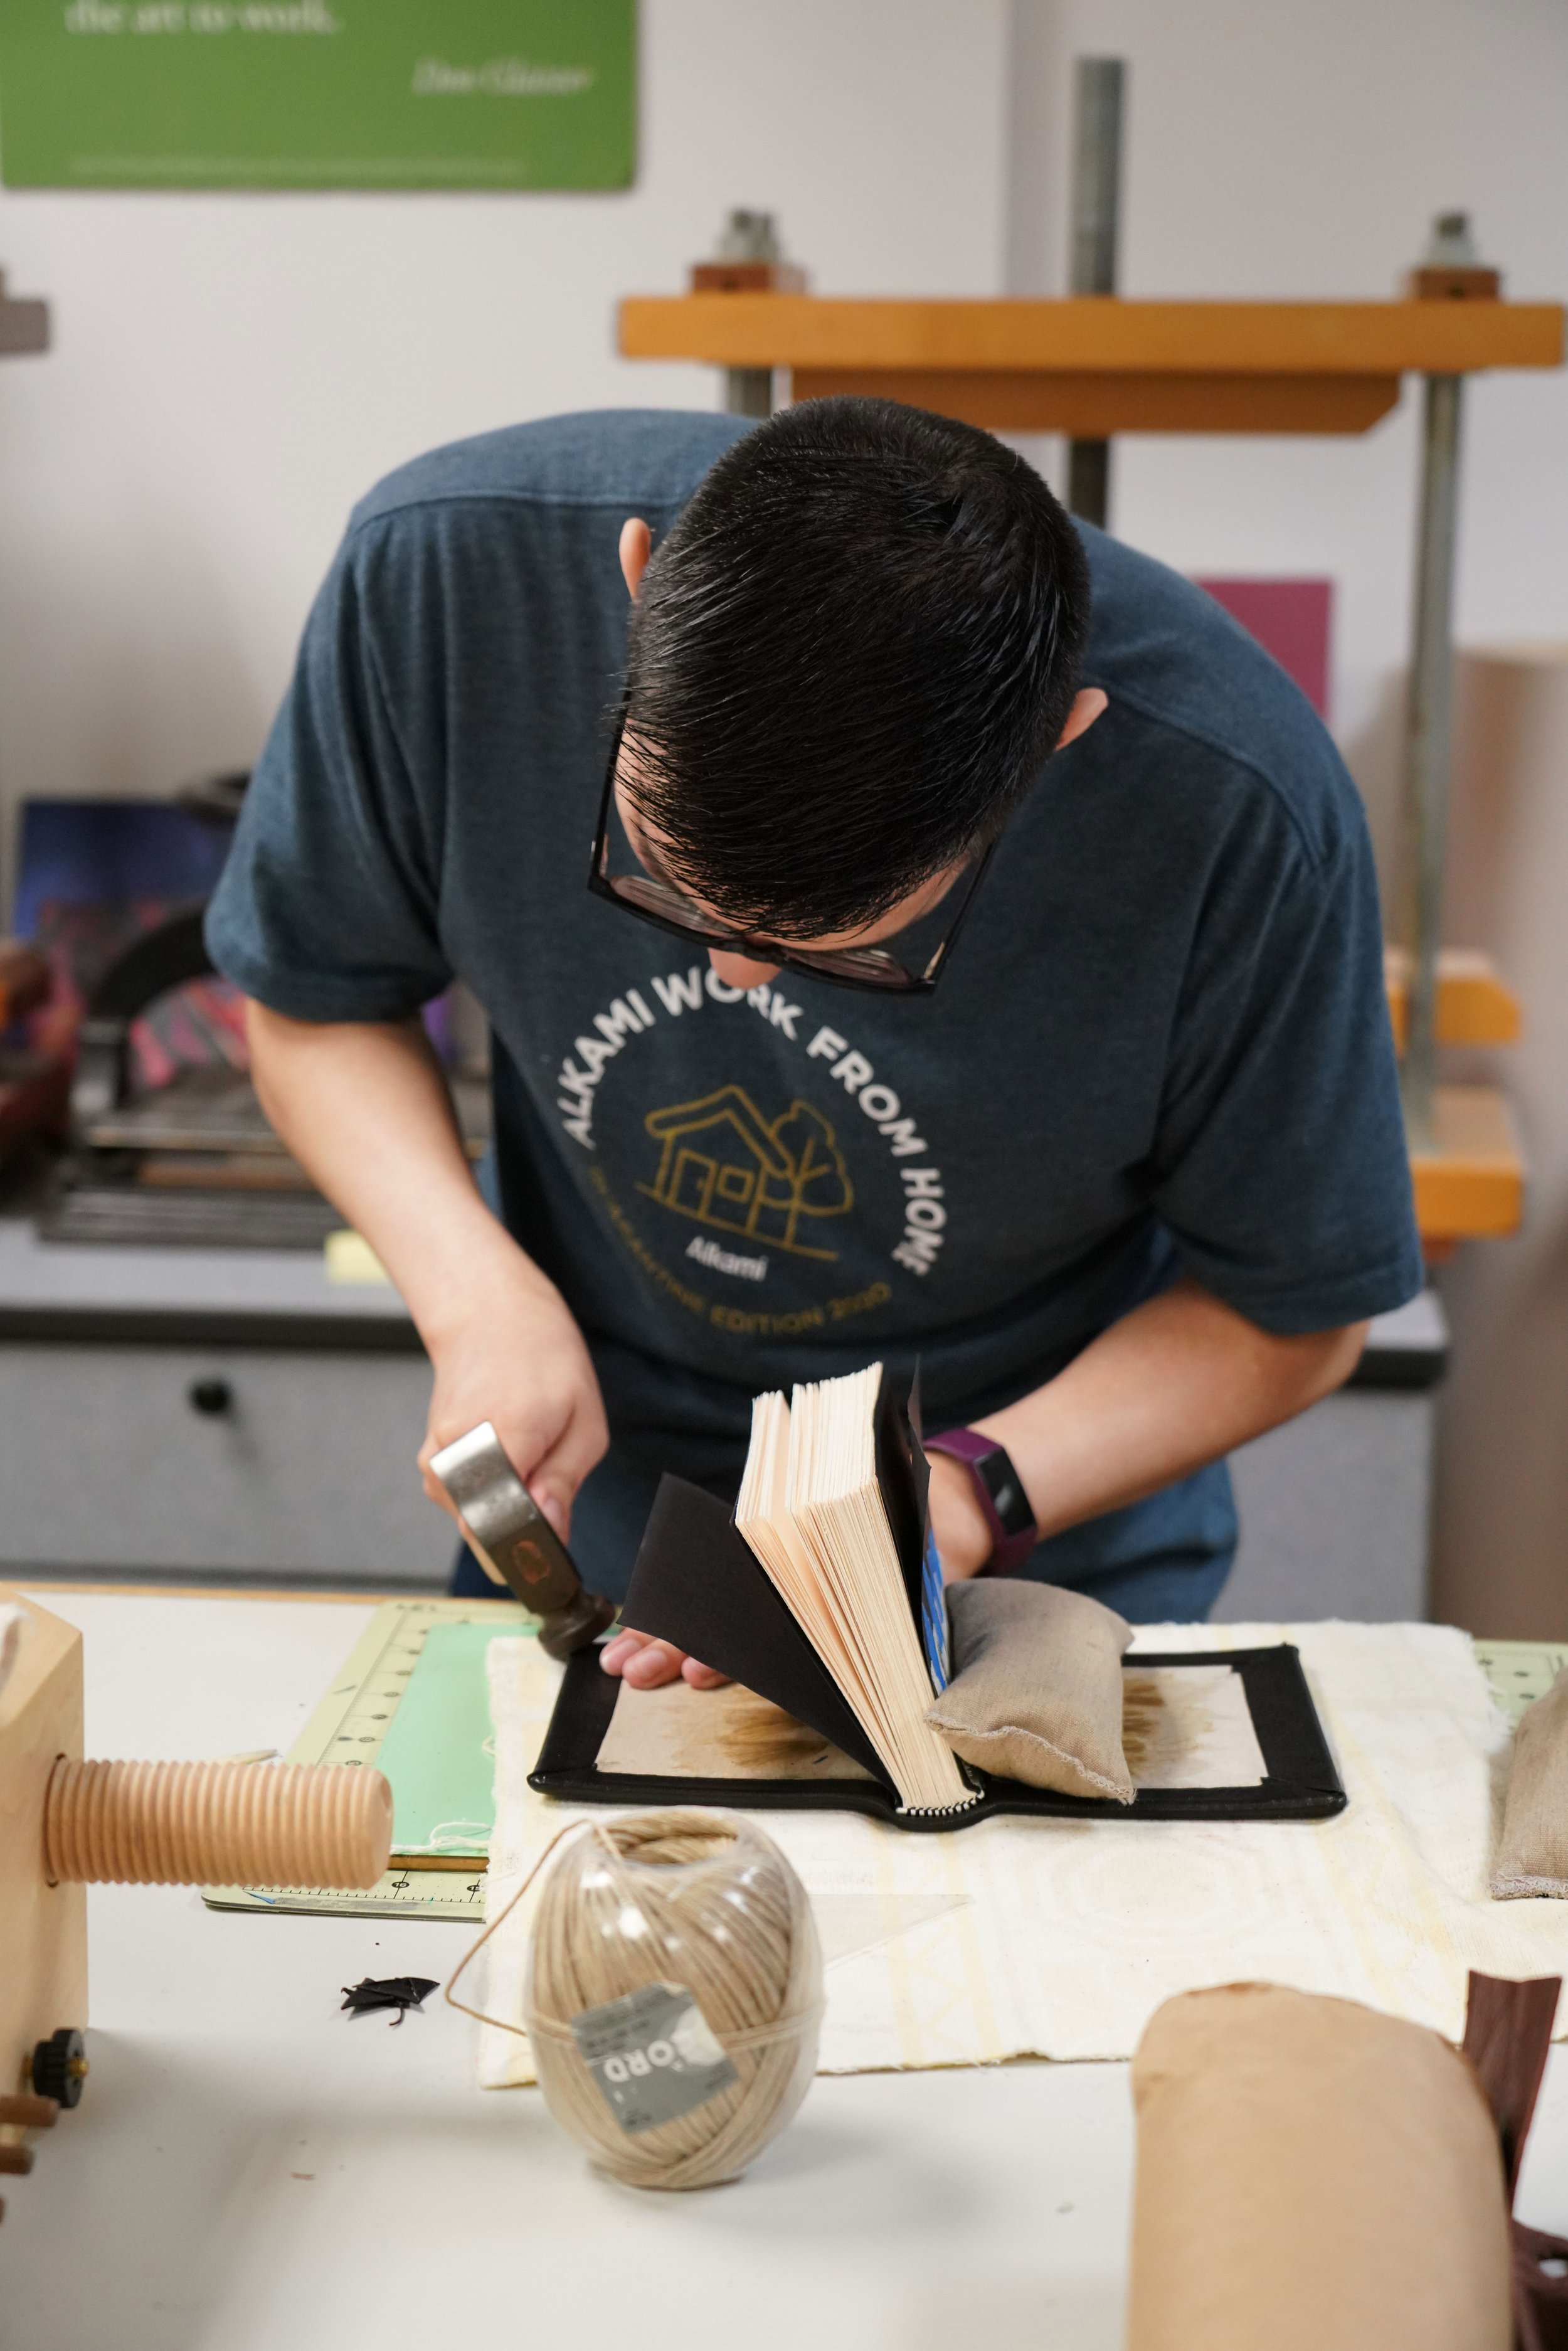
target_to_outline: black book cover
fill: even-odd
[[[1001,1813],[1103,1818],[1320,1820],[1343,1811],[1346,1799],[1294,1647],[1127,1656],[1126,1669],[1230,1665],[1241,1678],[1268,1775],[1258,1786],[1140,1790],[1131,1807],[1032,1789],[978,1771],[969,1774],[983,1793],[976,1806],[951,1813],[903,1813],[890,1779],[854,1713],[723,1503],[703,1489],[667,1473],[660,1483],[622,1614],[622,1625],[669,1641],[804,1722],[875,1776],[866,1782],[643,1779],[598,1771],[596,1759],[614,1709],[619,1685],[600,1669],[597,1647],[571,1659],[530,1784],[551,1797],[594,1802],[687,1802],[859,1811],[917,1832],[938,1833]],[[921,1447],[918,1380],[904,1406],[884,1374],[876,1402],[877,1474],[917,1628],[927,1518],[928,1467]]]
[[[884,1368],[874,1413],[875,1465],[878,1482],[894,1542],[913,1620],[919,1635],[924,1559],[928,1521],[929,1467],[920,1443],[919,1374],[916,1370],[906,1405],[901,1402]]]
[[[951,1813],[903,1813],[884,1775],[872,1781],[668,1777],[601,1772],[596,1761],[616,1704],[619,1685],[601,1670],[596,1648],[571,1657],[529,1784],[555,1800],[606,1804],[682,1803],[768,1809],[856,1811],[915,1834],[946,1834],[1002,1813],[1071,1819],[1318,1821],[1342,1813],[1347,1801],[1293,1646],[1259,1649],[1128,1655],[1124,1670],[1228,1665],[1240,1677],[1268,1776],[1258,1785],[1140,1790],[1131,1806],[1037,1789],[979,1771],[975,1776],[984,1793],[974,1806]],[[821,1736],[838,1736],[813,1720]]]
[[[729,1508],[705,1490],[666,1472],[661,1480],[621,1614],[625,1626],[669,1642],[803,1721],[886,1783],[886,1771],[850,1706],[759,1561],[736,1529]]]

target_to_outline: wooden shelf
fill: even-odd
[[[1507,1101],[1498,1090],[1480,1086],[1440,1086],[1434,1091],[1435,1144],[1429,1149],[1410,1153],[1417,1224],[1424,1242],[1442,1244],[1466,1238],[1505,1236],[1518,1230],[1524,1210],[1524,1164]]]
[[[1561,305],[1437,300],[1297,303],[1131,301],[1111,297],[1039,300],[863,300],[766,293],[709,293],[666,298],[628,297],[620,307],[619,349],[625,357],[694,360],[733,368],[789,368],[794,399],[837,393],[881,394],[1000,429],[1064,431],[1087,438],[1131,431],[1361,434],[1396,405],[1404,371],[1462,373],[1492,367],[1555,367],[1563,362],[1564,313]]]
[[[1501,979],[1489,957],[1477,950],[1449,949],[1439,954],[1436,1029],[1437,1043],[1447,1046],[1500,1046],[1517,1042],[1522,1029],[1520,1001]],[[1396,1050],[1403,1054],[1406,1038],[1408,976],[1411,959],[1406,950],[1391,946],[1385,949],[1385,978]]]
[[[1435,301],[1281,303],[1137,301],[1111,297],[1001,300],[851,299],[764,293],[706,293],[671,298],[627,297],[621,305],[621,350],[625,356],[699,359],[727,365],[1082,371],[1368,375],[1410,371],[1462,372],[1494,366],[1556,366],[1564,353],[1562,305]]]

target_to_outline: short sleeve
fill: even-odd
[[[1358,803],[1343,811],[1325,856],[1311,858],[1278,805],[1253,792],[1221,848],[1195,933],[1168,1068],[1153,1171],[1152,1196],[1192,1276],[1249,1320],[1281,1336],[1329,1329],[1394,1309],[1420,1290],[1422,1269],[1382,967],[1382,935],[1371,851]]]
[[[389,707],[365,588],[352,539],[335,563],[309,616],[291,684],[246,793],[231,855],[207,913],[206,939],[214,965],[249,995],[286,1016],[319,1022],[403,1019],[442,990],[451,977],[437,934],[440,780],[427,754],[415,777]],[[378,565],[375,591],[396,601],[395,570]]]

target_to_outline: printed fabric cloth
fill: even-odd
[[[1153,2011],[1176,1992],[1255,1979],[1343,1996],[1460,2038],[1469,1970],[1513,1979],[1568,1972],[1568,1900],[1496,1903],[1487,1894],[1512,1741],[1465,1633],[1446,1626],[1330,1624],[1143,1627],[1133,1649],[1215,1651],[1294,1640],[1350,1800],[1337,1819],[1312,1823],[998,1819],[944,1836],[915,1835],[858,1815],[774,1812],[762,1820],[810,1890],[829,1964],[820,2070],[833,2073],[985,2064],[1023,2054],[1072,2060],[1129,2058]],[[496,1917],[550,1840],[597,1808],[562,1806],[526,1786],[560,1674],[531,1639],[493,1641],[488,1653],[497,1759],[497,1820],[488,1876],[488,1917]],[[534,1887],[491,1939],[483,2006],[490,2015],[520,2022],[523,1969]],[[526,2038],[487,2026],[479,2036],[480,2082],[497,2088],[533,2080]]]

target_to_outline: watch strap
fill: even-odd
[[[925,1438],[925,1451],[943,1453],[959,1461],[969,1470],[972,1489],[993,1537],[993,1549],[982,1573],[1006,1573],[1014,1571],[1027,1560],[1039,1541],[1039,1531],[1021,1481],[1004,1447],[974,1429],[959,1427]]]

